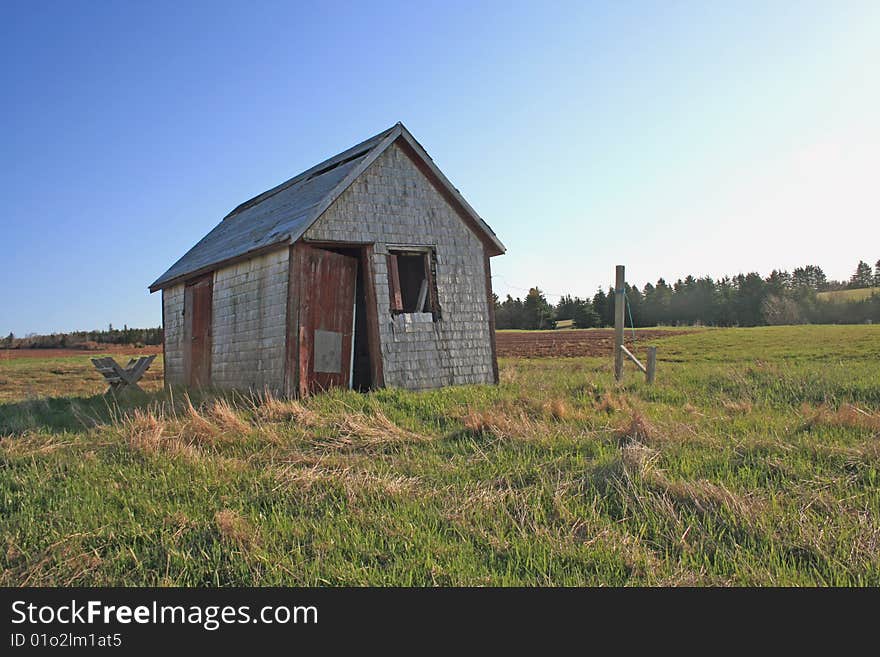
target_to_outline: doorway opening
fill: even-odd
[[[351,367],[349,382],[349,387],[354,390],[363,392],[368,391],[373,387],[373,372],[368,332],[368,315],[365,273],[365,249],[359,246],[347,247],[332,245],[320,245],[319,248],[357,259],[354,312],[354,338],[352,342]]]

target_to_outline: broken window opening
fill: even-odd
[[[436,277],[436,258],[433,250],[423,251],[389,250],[388,261],[388,272],[391,310],[393,314],[430,312],[435,322],[440,318],[440,309],[437,300]]]

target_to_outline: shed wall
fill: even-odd
[[[212,324],[212,356],[211,383],[217,387],[261,390],[265,388],[280,392],[284,376],[289,250],[286,246],[278,250],[216,271],[214,275]]]
[[[164,348],[165,370],[167,383],[178,384],[185,384],[183,340],[184,330],[184,285],[180,284],[163,290],[162,294],[164,325]]]
[[[217,270],[213,276],[211,384],[217,387],[280,391],[283,384],[284,370],[289,248],[285,246],[277,251]],[[173,384],[187,383],[184,367],[184,284],[163,289],[165,354],[167,382]]]
[[[376,290],[380,338],[386,385],[417,389],[454,384],[490,383],[494,380],[483,245],[407,155],[395,144],[383,153],[339,198],[304,235],[305,240],[375,243],[372,265]],[[391,315],[386,257],[389,245],[434,245],[437,257],[436,279],[442,319],[435,323],[429,314]]]

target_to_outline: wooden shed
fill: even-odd
[[[504,253],[505,247],[401,123],[321,163],[238,206],[150,286],[150,292],[162,291],[165,381],[172,384],[275,391],[288,395],[302,395],[336,386],[361,390],[390,386],[419,389],[448,385],[498,382],[490,257]]]

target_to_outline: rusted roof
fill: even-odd
[[[494,233],[439,170],[424,150],[400,122],[392,127],[350,148],[238,206],[149,287],[153,292],[231,260],[241,259],[251,253],[260,252],[277,245],[294,243],[368,166],[398,138],[404,139],[445,190],[469,217],[491,248],[490,255],[502,254],[505,249]]]

